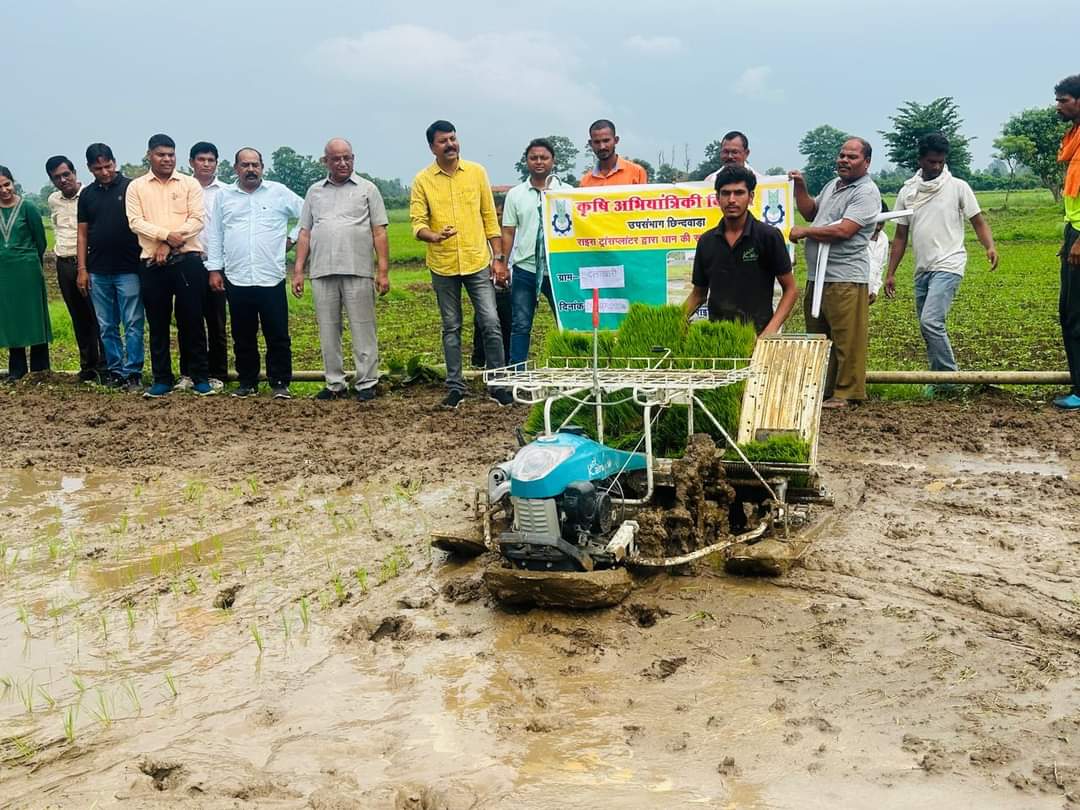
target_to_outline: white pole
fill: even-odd
[[[817,319],[820,315],[826,267],[829,254],[829,243],[820,243],[815,267],[814,288],[811,310],[811,315]],[[910,209],[897,210],[899,211],[882,212],[875,219],[875,224],[912,215],[914,211]],[[840,220],[829,224],[828,228],[838,224]]]

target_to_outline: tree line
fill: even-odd
[[[1058,119],[1054,106],[1028,109],[1009,117],[1002,127],[1001,136],[994,140],[993,162],[984,170],[972,170],[970,144],[973,139],[962,134],[963,120],[953,97],[942,97],[925,104],[907,100],[890,118],[892,128],[878,131],[885,143],[886,158],[893,166],[871,174],[883,193],[895,193],[917,169],[917,142],[922,135],[939,130],[950,139],[949,171],[969,182],[976,191],[1047,188],[1059,202],[1065,167],[1056,160],[1059,143],[1069,124]],[[801,167],[811,193],[816,193],[835,176],[835,161],[841,145],[852,135],[827,123],[806,132],[797,146],[806,163]],[[655,164],[645,158],[626,156],[644,168],[650,181],[664,183],[702,179],[721,167],[721,142],[716,139],[705,146],[703,160],[691,170],[688,147],[684,148],[682,169],[675,165],[676,146],[668,154],[660,153]],[[265,178],[282,183],[302,196],[311,184],[326,176],[326,168],[316,157],[299,153],[291,147],[281,146],[272,152]],[[548,138],[555,150],[555,174],[566,184],[576,186],[581,175],[576,172],[579,158],[591,154],[587,143],[580,149],[570,137],[552,134]],[[377,186],[388,208],[407,207],[410,189],[398,179],[386,179],[359,173]],[[150,170],[145,156],[140,163],[124,163],[121,172],[132,179]],[[235,176],[231,160],[221,159],[217,176],[224,182],[234,182]],[[55,188],[48,184],[30,198],[45,210],[46,200]],[[523,181],[528,173],[523,155],[513,167]],[[786,173],[786,167],[774,166],[763,171],[767,176]]]
[[[1005,190],[1042,187],[1051,191],[1055,201],[1060,201],[1065,167],[1057,161],[1059,144],[1069,124],[1059,119],[1053,106],[1029,109],[1010,116],[1002,126],[1002,135],[994,140],[993,162],[986,170],[972,170],[970,144],[972,139],[962,133],[963,120],[952,97],[941,97],[925,105],[911,101],[905,102],[890,119],[893,125],[891,129],[878,131],[886,145],[886,157],[895,166],[872,175],[882,192],[895,192],[917,169],[917,142],[924,134],[940,132],[947,136],[951,146],[948,164],[952,174],[968,181],[975,190]],[[799,151],[807,159],[803,171],[811,190],[816,194],[834,175],[836,155],[849,134],[829,125],[822,125],[806,133],[800,141]]]
[[[917,169],[917,141],[925,134],[936,131],[945,134],[951,142],[949,165],[951,173],[968,181],[976,191],[1047,188],[1059,201],[1064,169],[1057,161],[1058,145],[1068,125],[1058,119],[1054,106],[1031,109],[1013,115],[1003,124],[1001,136],[994,140],[993,160],[985,170],[972,170],[971,139],[962,133],[963,120],[953,97],[942,97],[925,104],[907,100],[890,118],[892,128],[878,131],[885,143],[886,159],[894,165],[871,175],[883,192],[894,194]],[[835,163],[840,147],[852,134],[826,124],[810,129],[800,140],[799,151],[806,161],[802,170],[811,191],[816,194],[835,174]],[[644,168],[650,181],[664,183],[701,180],[721,167],[721,140],[714,140],[705,146],[703,160],[691,170],[688,149],[684,149],[682,169],[675,165],[677,148],[659,155],[655,167],[651,161],[637,157],[626,156]],[[580,150],[568,136],[548,135],[555,149],[555,173],[564,182],[575,185],[580,176],[575,173],[580,154],[591,155],[587,144]],[[523,155],[513,167],[523,181],[529,176]],[[772,166],[763,171],[768,175],[785,174],[786,167]]]

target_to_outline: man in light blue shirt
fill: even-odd
[[[538,299],[542,291],[554,313],[554,308],[541,218],[542,190],[563,185],[554,173],[556,160],[553,146],[547,139],[539,138],[530,142],[525,153],[525,162],[530,177],[509,191],[505,200],[502,224],[502,253],[508,256],[511,267],[511,294],[512,308],[509,363],[513,365],[524,363],[528,358],[531,333]]]
[[[288,399],[292,373],[291,343],[288,330],[285,254],[296,238],[298,225],[286,236],[289,221],[300,217],[303,200],[284,185],[263,179],[264,168],[261,153],[252,148],[243,148],[236,153],[234,164],[238,182],[221,190],[215,197],[206,240],[211,289],[225,289],[229,305],[239,386],[233,396],[244,397],[256,395],[260,368],[257,334],[261,322],[266,348],[266,368],[273,398]]]

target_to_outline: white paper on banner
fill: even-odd
[[[599,309],[601,314],[620,314],[624,315],[628,313],[630,305],[629,299],[609,298],[599,298]]]
[[[825,272],[829,254],[829,243],[820,243],[815,269],[815,286],[811,309],[811,315],[817,319],[820,315],[820,311],[823,293]],[[875,224],[913,215],[913,209],[903,209],[901,210],[880,213],[875,219]],[[840,224],[840,220],[831,224],[829,227]]]
[[[616,289],[625,287],[625,272],[623,264],[622,265],[604,266],[580,267],[579,272],[581,289]]]

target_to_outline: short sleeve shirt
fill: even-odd
[[[502,226],[515,228],[514,244],[509,259],[512,266],[521,268],[531,272],[536,272],[536,251],[541,223],[541,192],[527,180],[508,191],[504,203]],[[548,188],[560,188],[563,184],[552,174]]]
[[[310,258],[308,264],[311,277],[316,278],[332,275],[346,275],[373,278],[375,273],[373,228],[388,226],[388,219],[383,200],[377,186],[354,173],[344,184],[336,185],[327,178],[312,185],[307,192],[300,219],[300,227],[310,232]]]
[[[951,176],[942,186],[939,191],[916,208],[913,215],[897,220],[898,224],[909,226],[915,257],[915,273],[942,271],[963,275],[967,257],[964,245],[965,223],[981,211],[974,193],[965,181]],[[896,210],[911,208],[916,195],[915,185],[905,184],[897,195]]]
[[[619,156],[616,161],[616,167],[606,174],[601,174],[599,168],[595,167],[584,174],[579,181],[579,187],[648,184],[647,173],[643,167]]]
[[[777,229],[757,220],[750,215],[742,234],[732,247],[723,234],[723,221],[717,226],[704,232],[698,241],[692,272],[692,282],[694,287],[708,287],[708,308],[710,320],[734,320],[752,323],[759,334],[773,317],[773,291],[775,279],[792,272],[791,262],[782,233]]]
[[[107,188],[96,182],[81,188],[77,211],[78,222],[87,224],[87,270],[93,274],[112,274],[135,273],[140,269],[140,246],[136,235],[131,231],[126,213],[125,196],[131,179],[118,174],[113,183]]]
[[[55,240],[54,253],[59,258],[70,258],[76,256],[77,248],[77,217],[78,199],[81,192],[81,187],[74,197],[66,198],[59,190],[55,191],[48,197],[47,201],[53,226]]]
[[[841,188],[839,177],[829,182],[816,198],[817,211],[812,227],[825,227],[846,219],[856,222],[861,228],[849,239],[830,243],[824,282],[841,282],[868,283],[870,272],[868,244],[874,230],[876,217],[881,213],[881,193],[868,174]],[[806,239],[806,255],[808,280],[815,281],[817,260],[822,244],[812,239]]]

